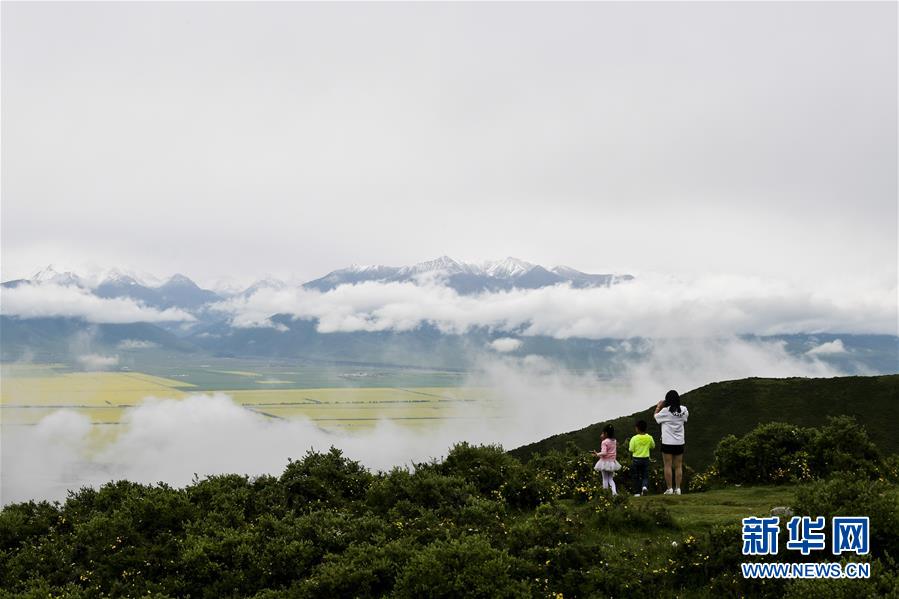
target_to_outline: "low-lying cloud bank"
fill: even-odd
[[[0,503],[36,499],[64,499],[67,490],[123,478],[151,484],[162,480],[175,485],[188,484],[196,472],[200,477],[219,473],[280,474],[289,458],[301,457],[309,448],[324,450],[333,445],[372,468],[383,469],[440,456],[455,442],[499,443],[509,448],[635,411],[651,405],[672,387],[684,391],[715,381],[755,376],[835,376],[842,373],[814,356],[790,356],[782,342],[733,339],[646,342],[644,358],[622,364],[622,376],[616,380],[599,380],[592,375],[568,372],[542,357],[511,358],[485,350],[480,369],[471,375],[468,386],[491,388],[489,407],[480,404],[462,405],[457,419],[443,421],[433,427],[411,428],[384,420],[371,430],[343,434],[324,431],[308,420],[283,421],[267,418],[241,407],[226,395],[196,395],[182,400],[148,399],[128,413],[117,439],[99,448],[91,435],[99,430],[84,415],[67,409],[54,412],[35,426],[3,426]]]
[[[119,364],[119,357],[115,355],[86,354],[77,357],[77,361],[85,370],[96,371],[107,370]]]
[[[1,293],[0,314],[25,318],[57,317],[80,318],[88,322],[100,324],[143,323],[191,321],[195,320],[192,315],[180,309],[172,308],[161,310],[149,307],[129,298],[102,298],[94,295],[88,290],[72,285],[59,285],[50,283],[20,285],[13,288],[4,288]]]
[[[811,355],[834,355],[847,353],[847,351],[842,340],[840,339],[835,339],[835,340],[823,343],[807,351],[807,353]]]
[[[663,276],[646,276],[607,288],[574,289],[565,285],[469,295],[462,295],[438,283],[425,284],[368,282],[342,286],[325,293],[297,288],[260,290],[248,297],[239,297],[215,304],[214,308],[230,315],[235,327],[273,326],[269,318],[275,314],[288,314],[299,319],[316,319],[321,333],[364,331],[407,331],[429,322],[445,332],[462,333],[474,327],[559,338],[702,337],[747,334],[768,335],[829,332],[879,334],[897,334],[896,288],[856,284],[812,291],[784,283],[741,277],[707,277],[689,281]]]

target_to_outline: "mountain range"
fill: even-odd
[[[375,266],[353,266],[331,272],[323,277],[303,284],[305,288],[327,291],[344,284],[352,284],[370,281],[385,282],[415,282],[436,278],[459,293],[464,294],[515,289],[534,289],[566,283],[574,288],[603,287],[633,279],[632,275],[592,274],[582,272],[566,266],[558,266],[551,269],[511,257],[496,261],[490,261],[478,264],[457,261],[447,256],[442,257],[405,267]]]
[[[147,277],[115,270],[92,278],[48,267],[29,278],[2,282],[4,290],[26,285],[53,285],[76,287],[97,298],[130,298],[145,306],[161,310],[175,308],[191,314],[193,321],[117,324],[95,324],[73,317],[35,317],[0,316],[2,357],[6,360],[33,354],[63,361],[70,351],[71,339],[86,333],[98,347],[118,352],[126,347],[153,348],[157,351],[194,352],[231,356],[301,357],[366,362],[386,361],[421,366],[430,365],[457,368],[469,366],[462,357],[471,344],[482,347],[501,334],[475,330],[467,335],[446,335],[425,324],[410,332],[350,333],[318,333],[317,321],[299,320],[286,315],[271,314],[272,327],[233,327],[228,313],[216,310],[213,304],[232,298],[247,298],[264,289],[288,289],[291,285],[278,279],[262,279],[242,290],[209,290],[201,287],[189,278],[179,273],[166,280],[149,282]],[[462,294],[519,289],[533,289],[562,284],[578,287],[606,287],[634,278],[630,275],[592,274],[562,266],[549,269],[514,258],[480,263],[464,263],[445,256],[409,266],[353,266],[333,271],[300,287],[325,293],[340,286],[371,282],[423,284],[437,281]],[[561,346],[571,347],[578,344],[533,339],[524,345],[531,350],[558,352]],[[577,350],[582,360],[593,361],[597,355],[604,357],[602,342]]]
[[[436,281],[446,285],[461,294],[518,289],[533,289],[562,284],[566,284],[576,288],[605,287],[633,279],[629,274],[590,274],[565,266],[559,266],[551,269],[510,257],[502,260],[479,263],[466,263],[444,256],[436,259],[401,267],[376,265],[366,266],[353,266],[333,271],[320,278],[302,284],[302,288],[327,292],[340,286],[369,282],[390,283],[394,282],[419,284],[428,281]],[[235,296],[247,297],[264,288],[287,288],[287,283],[274,279],[261,280],[239,292],[216,291],[202,288],[189,278],[179,273],[160,284],[149,284],[132,275],[114,271],[96,282],[71,272],[60,272],[49,266],[28,279],[18,279],[2,283],[3,288],[13,288],[20,285],[49,284],[80,287],[101,298],[129,298],[158,309],[177,308],[196,314],[208,305]]]
[[[73,316],[22,317],[0,314],[0,360],[36,359],[67,362],[85,338],[89,340],[92,350],[136,357],[204,355],[274,359],[300,359],[437,368],[468,369],[479,351],[492,347],[495,340],[509,336],[518,342],[507,352],[520,356],[535,355],[550,358],[573,368],[609,373],[625,356],[617,339],[556,338],[521,334],[519,330],[472,329],[462,334],[448,334],[425,322],[413,330],[319,333],[316,320],[298,319],[286,314],[271,314],[272,327],[234,327],[228,313],[211,308],[217,301],[250,296],[263,289],[288,289],[290,284],[276,279],[263,279],[240,291],[206,290],[182,274],[163,281],[149,282],[147,278],[115,271],[93,279],[47,267],[31,278],[2,282],[5,289],[26,285],[52,284],[77,287],[97,298],[130,298],[160,310],[175,308],[192,314],[193,322],[145,322],[96,324]],[[410,266],[350,266],[301,285],[307,289],[325,292],[344,284],[401,282],[419,284],[438,279],[461,294],[565,284],[575,287],[608,287],[634,278],[629,275],[588,274],[564,266],[549,269],[512,258],[475,265],[443,257]],[[801,357],[822,343],[839,343],[843,351],[818,357],[846,372],[895,373],[898,337],[890,335],[812,335],[779,336],[789,354]]]

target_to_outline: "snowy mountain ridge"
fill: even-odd
[[[418,284],[435,281],[446,285],[461,294],[468,294],[515,289],[534,289],[561,284],[567,284],[577,288],[594,287],[606,287],[632,279],[631,275],[585,273],[566,266],[557,266],[550,269],[513,257],[477,263],[458,261],[446,255],[433,259],[402,267],[379,265],[354,265],[333,271],[320,278],[302,284],[302,288],[327,292],[339,286],[370,282],[400,282]],[[126,270],[112,269],[88,276],[81,276],[69,271],[61,272],[50,264],[30,278],[4,282],[3,288],[13,288],[19,285],[45,285],[75,286],[101,298],[131,298],[146,305],[163,309],[175,307],[195,312],[207,305],[229,297],[247,297],[263,289],[279,290],[291,287],[288,283],[272,278],[264,278],[243,289],[217,290],[204,289],[188,277],[178,272],[165,280],[149,275],[137,275]]]

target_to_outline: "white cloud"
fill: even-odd
[[[507,338],[499,338],[494,340],[489,344],[492,349],[498,352],[503,353],[512,352],[520,348],[522,344],[522,341],[518,339],[505,337]]]
[[[85,354],[77,357],[77,360],[85,370],[94,371],[106,370],[115,366],[119,363],[119,357],[115,355]]]
[[[2,314],[24,318],[61,317],[78,318],[95,323],[173,322],[178,321],[191,321],[195,318],[183,310],[172,308],[160,310],[146,306],[129,298],[102,298],[94,295],[87,290],[72,286],[63,286],[52,284],[28,284],[2,290]]]
[[[445,332],[463,332],[477,326],[529,335],[544,335],[558,338],[699,337],[751,334],[765,335],[828,332],[896,334],[895,288],[847,284],[839,288],[811,290],[782,282],[748,277],[722,276],[685,280],[668,276],[642,275],[633,281],[608,288],[574,289],[563,285],[530,290],[525,289],[463,296],[439,284],[388,283],[372,282],[341,286],[325,293],[297,288],[278,290],[264,289],[248,297],[236,298],[217,304],[215,308],[231,314],[235,327],[270,326],[269,316],[280,312],[302,319],[318,319],[319,332],[410,330],[429,322]]]
[[[848,353],[841,339],[836,339],[832,341],[823,343],[805,352],[810,355],[830,355]]]

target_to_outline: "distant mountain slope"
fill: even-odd
[[[87,287],[86,283],[77,275],[71,272],[59,272],[51,265],[48,266],[34,274],[30,279],[18,279],[7,281],[2,283],[2,288],[14,288],[22,284],[39,283],[50,283],[58,285],[68,285],[82,287]]]
[[[0,315],[0,358],[5,361],[31,359],[48,361],[65,360],[73,356],[73,344],[80,339],[88,339],[91,347],[98,350],[118,350],[123,342],[139,342],[148,346],[181,352],[197,350],[192,344],[153,324],[147,323],[105,324],[90,324],[80,319],[59,317],[22,319]]]
[[[116,275],[108,278],[99,284],[94,292],[97,296],[105,298],[116,298],[127,297],[138,301],[148,306],[161,309],[176,308],[192,311],[199,310],[202,306],[224,299],[220,295],[212,291],[201,288],[186,276],[177,273],[159,287],[149,287],[126,275]]]
[[[727,434],[744,435],[761,423],[778,421],[803,426],[818,426],[824,423],[827,416],[851,415],[866,427],[872,440],[886,453],[899,453],[899,420],[896,410],[899,405],[899,375],[869,377],[846,377],[826,379],[769,379],[755,378],[715,383],[682,394],[682,403],[689,407],[690,415],[686,428],[686,463],[696,469],[704,469],[712,463],[717,443]],[[561,434],[512,450],[511,454],[524,460],[534,453],[563,448],[569,441],[585,450],[598,448],[600,432],[606,422],[600,422],[576,431]],[[625,443],[633,434],[634,421],[643,418],[649,423],[649,431],[659,444],[660,430],[653,418],[654,406],[644,411],[611,420],[616,430],[619,443]],[[653,457],[660,458],[657,448]]]
[[[2,289],[14,289],[23,285],[39,285],[48,284],[73,287],[78,287],[100,298],[129,298],[150,307],[160,309],[177,308],[195,313],[202,312],[208,304],[220,301],[225,297],[211,290],[201,288],[189,278],[177,273],[161,285],[148,285],[127,274],[115,271],[95,285],[89,284],[87,280],[72,272],[58,272],[50,265],[30,278],[10,280],[2,283]]]
[[[425,325],[412,331],[344,332],[320,333],[316,330],[317,321],[296,320],[286,315],[277,315],[271,319],[279,328],[264,327],[256,328],[233,328],[224,323],[208,326],[189,336],[186,340],[215,355],[231,357],[253,356],[258,357],[315,359],[328,361],[399,365],[448,369],[464,369],[472,366],[473,350],[485,350],[486,341],[474,336],[446,335],[434,327]]]
[[[404,267],[376,266],[354,266],[334,271],[318,279],[305,283],[304,288],[328,291],[344,284],[353,284],[370,281],[385,282],[416,282],[422,277],[436,277],[461,294],[518,289],[533,289],[565,283],[577,288],[606,286],[632,279],[632,275],[594,274],[584,273],[565,266],[556,267],[551,270],[511,257],[501,260],[476,264],[457,261],[447,256]]]

